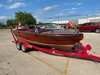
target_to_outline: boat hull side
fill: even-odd
[[[69,50],[73,47],[76,42],[78,42],[83,39],[83,35],[80,34],[76,35],[66,35],[68,36],[64,35],[56,35],[46,34],[48,35],[44,34],[46,35],[42,34],[38,34],[25,31],[19,31],[21,32],[17,31],[14,31],[14,33],[17,39],[19,40],[23,40],[28,42],[28,43],[41,46],[48,47],[55,49],[62,50]]]

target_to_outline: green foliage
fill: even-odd
[[[44,24],[41,22],[37,23],[40,24]]]
[[[2,23],[0,23],[0,29],[2,27]]]
[[[10,26],[12,25],[13,26],[18,25],[19,21],[22,25],[27,25],[25,24],[30,25],[36,24],[36,20],[32,15],[31,13],[23,12],[15,12],[15,19],[8,19],[6,23],[9,27]]]
[[[6,23],[8,27],[9,26],[13,26],[18,25],[18,22],[16,20],[12,19],[8,19]]]
[[[25,25],[28,24],[26,25],[36,24],[36,20],[30,13],[22,12],[15,12],[15,20],[19,22],[23,25]]]
[[[6,23],[9,27],[11,25],[12,27],[13,23],[13,19],[8,19]]]

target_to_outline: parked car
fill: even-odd
[[[92,22],[88,23],[86,23],[78,25],[75,27],[80,31],[91,31],[89,32],[93,31],[92,32],[100,33],[100,24]]]

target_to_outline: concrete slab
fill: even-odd
[[[100,63],[96,63],[91,61],[78,59],[66,57],[52,55],[48,54],[38,51],[32,51],[27,53],[23,53],[23,52],[16,49],[16,45],[15,44],[11,42],[13,38],[12,37],[10,33],[10,32],[9,28],[8,30],[1,30],[0,28],[0,75],[99,75],[100,73]],[[88,43],[92,45],[93,49],[89,52],[94,54],[96,55],[99,55],[100,57],[100,45],[99,47],[100,43],[100,34],[92,33],[84,33],[84,37],[85,36],[83,40],[82,41],[82,42],[84,45]]]

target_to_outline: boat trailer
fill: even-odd
[[[54,55],[58,55],[70,57],[76,58],[89,60],[97,62],[100,62],[100,56],[92,55],[94,54],[89,54],[88,51],[90,51],[92,49],[91,45],[87,44],[86,46],[82,46],[84,45],[80,42],[79,42],[76,44],[74,46],[70,51],[62,51],[51,48],[51,49],[39,47],[39,46],[32,45],[27,42],[23,40],[17,40],[17,39],[14,34],[12,30],[12,27],[10,27],[11,33],[13,37],[14,40],[11,42],[15,43],[18,50],[22,50],[23,52],[27,52],[28,49],[33,49],[46,53]]]

